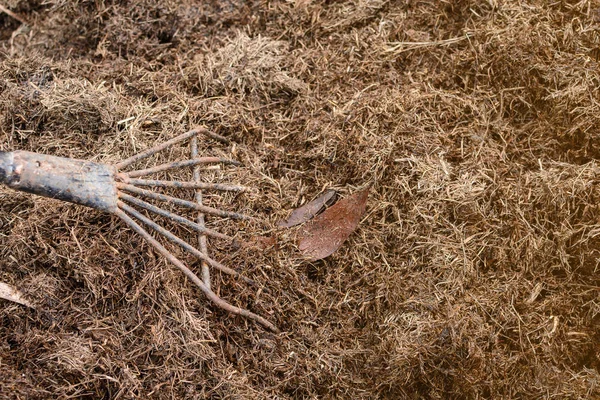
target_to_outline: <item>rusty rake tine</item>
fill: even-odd
[[[185,241],[163,227],[143,215],[132,207],[120,201],[118,201],[119,208],[148,226],[173,243],[178,245],[186,251],[196,257],[204,261],[211,266],[223,272],[237,277],[252,285],[257,284],[253,280],[242,275],[238,272],[226,266],[211,258],[206,254],[195,248]]]
[[[191,166],[196,166],[201,164],[218,163],[229,164],[239,166],[242,164],[238,161],[216,157],[202,157],[196,159],[172,162],[145,169],[139,170],[123,173],[123,175],[133,178],[147,175],[172,169],[181,168]]]
[[[212,190],[225,191],[242,192],[248,189],[244,186],[236,185],[219,184],[199,182],[189,182],[171,181],[157,180],[135,179],[125,179],[125,182],[136,186],[159,187],[189,189],[195,189]]]
[[[125,193],[119,192],[118,197],[130,203],[145,209],[149,211],[169,219],[177,223],[187,226],[196,231],[217,238],[227,240],[233,240],[230,236],[226,235],[200,225],[183,217],[158,207]]]
[[[255,321],[261,324],[274,332],[279,333],[279,329],[274,325],[264,318],[247,310],[234,306],[222,299],[211,290],[186,266],[155,239],[142,227],[138,224],[122,210],[119,209],[114,213],[118,216],[130,227],[141,236],[162,255],[184,273],[188,278],[194,282],[207,297],[216,305],[226,311],[246,317]]]
[[[231,144],[230,140],[225,137],[208,130],[207,131],[206,129],[201,132],[198,133],[202,134],[206,136],[224,144]]]
[[[201,262],[202,275],[202,279],[209,288],[211,288],[210,273],[209,267],[205,262]],[[208,255],[207,239],[205,235],[198,233],[198,244],[200,251]],[[192,159],[198,157],[198,138],[196,136],[191,139],[190,148],[191,146],[191,155]],[[203,194],[201,188],[196,188],[195,199],[199,205],[203,205]],[[200,170],[199,166],[195,166],[193,172],[194,183],[200,183]],[[203,227],[205,226],[205,217],[202,212],[198,212],[197,219],[197,224]]]
[[[114,165],[118,169],[122,169],[138,161],[149,157],[175,144],[190,138],[204,132],[209,132],[204,128],[198,127],[161,144],[157,145],[139,153],[120,162]]]
[[[166,195],[135,187],[135,186],[122,183],[117,183],[117,188],[129,192],[153,199],[169,203],[210,214],[218,216],[244,220],[253,220],[254,218],[238,213],[221,210],[207,206],[196,204],[198,203],[180,199]]]

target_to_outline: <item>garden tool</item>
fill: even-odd
[[[236,271],[209,257],[206,250],[205,236],[221,239],[232,239],[226,235],[206,227],[203,222],[203,213],[234,219],[252,219],[245,215],[207,206],[201,203],[201,190],[244,191],[243,186],[199,182],[200,165],[219,163],[240,166],[238,161],[216,157],[198,157],[197,135],[203,135],[222,141],[226,139],[203,128],[196,128],[161,144],[157,145],[113,165],[53,156],[24,151],[0,152],[0,183],[19,191],[31,193],[89,207],[116,215],[127,225],[141,236],[163,256],[183,272],[216,305],[225,310],[254,320],[274,331],[279,331],[274,325],[261,316],[228,303],[211,290],[208,272],[203,270],[204,281],[200,278],[147,231],[144,225],[202,261],[203,267],[208,266],[238,277],[248,283],[255,283],[250,279],[242,276]],[[191,142],[191,159],[163,164],[152,167],[125,172],[131,165],[187,140]],[[199,250],[150,218],[153,213],[199,232]],[[150,175],[183,167],[194,167],[194,181],[144,179]],[[141,199],[148,199],[198,211],[200,216],[196,222]],[[196,202],[170,196],[153,190],[155,188],[196,189]],[[143,214],[138,209],[147,210]]]

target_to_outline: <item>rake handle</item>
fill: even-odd
[[[115,168],[102,164],[80,160],[46,155],[24,151],[16,151],[14,152],[0,152],[0,182],[12,189],[82,205],[103,211],[114,213],[117,209],[117,191],[114,181]]]

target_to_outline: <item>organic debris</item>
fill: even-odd
[[[25,24],[27,23],[22,17],[8,9],[1,4],[0,5],[0,13],[4,13],[8,15],[18,21],[23,24]]]
[[[0,282],[0,298],[23,305],[28,307],[33,308],[32,304],[25,299],[23,294],[18,290],[11,286],[5,283]]]
[[[264,251],[277,245],[277,238],[274,236],[256,236],[251,238],[243,244],[245,247],[251,249],[255,249],[260,251]]]
[[[203,191],[203,205],[231,205],[231,209],[266,220],[269,225],[207,217],[207,225],[234,238],[234,243],[209,240],[210,254],[256,284],[218,272],[211,275],[212,289],[227,300],[268,318],[284,332],[278,336],[240,317],[232,318],[209,302],[146,243],[117,219],[91,210],[0,189],[0,282],[19,282],[19,289],[50,314],[39,313],[3,300],[0,305],[0,398],[301,399],[600,399],[600,241],[598,218],[600,211],[600,3],[595,0],[425,0],[143,0],[129,1],[5,0],[0,3],[27,21],[27,26],[0,12],[0,150],[21,150],[107,162],[119,160],[200,124],[230,140],[230,146],[199,139],[199,154],[213,154],[242,161],[245,167],[231,171],[201,169],[201,181],[215,184],[225,179],[255,190],[224,195]],[[301,198],[310,198],[324,187],[357,187],[364,182],[375,182],[369,196],[368,216],[335,254],[314,264],[298,256],[294,235],[305,227],[271,230]],[[278,235],[275,247],[234,247],[258,235]],[[200,261],[175,250],[198,274]],[[195,242],[195,232],[181,227],[175,234]]]
[[[336,194],[336,190],[328,190],[313,200],[292,211],[292,212],[287,220],[283,220],[278,223],[278,227],[287,228],[301,224],[311,219],[327,206],[332,203]]]
[[[335,252],[348,238],[352,232],[356,229],[365,210],[370,187],[357,192],[346,198],[339,201],[319,215],[306,226],[302,232],[299,242],[299,248],[305,257],[311,261],[315,261],[327,257]]]

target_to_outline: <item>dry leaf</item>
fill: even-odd
[[[299,244],[299,249],[309,260],[314,261],[325,258],[333,253],[337,250],[356,228],[366,208],[366,203],[370,187],[367,188],[341,200],[311,221],[304,229]]]
[[[29,302],[25,300],[21,292],[9,285],[2,282],[0,282],[0,298],[10,301],[14,302],[33,308],[33,306]]]
[[[279,227],[286,228],[301,224],[313,218],[324,207],[333,199],[336,193],[335,190],[328,190],[313,200],[294,210],[286,221],[281,220],[278,224]]]

